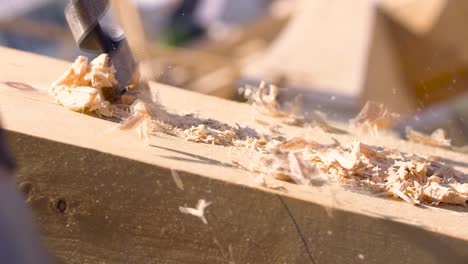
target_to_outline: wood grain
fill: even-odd
[[[65,69],[69,63],[0,47],[2,58],[0,76],[0,109],[10,144],[19,166],[17,179],[36,215],[36,220],[52,254],[62,263],[377,263],[392,261],[398,263],[463,263],[468,256],[468,231],[465,227],[468,214],[467,208],[448,206],[439,208],[417,207],[398,201],[378,197],[362,190],[337,187],[316,187],[304,188],[284,182],[287,193],[267,189],[254,185],[246,172],[231,166],[231,161],[248,162],[250,153],[244,149],[186,142],[180,139],[161,134],[151,137],[151,147],[143,147],[133,133],[110,130],[114,123],[69,111],[57,105],[45,92],[49,83]],[[253,109],[247,105],[202,95],[154,83],[150,83],[162,102],[172,112],[191,110],[199,111],[201,117],[209,117],[228,123],[255,126]],[[468,172],[468,158],[465,154],[415,144],[400,140],[390,135],[382,135],[378,138],[367,136],[362,139],[367,143],[399,149],[403,151],[438,156],[462,171]],[[208,225],[204,225],[198,218],[180,213],[178,206],[194,207],[199,199],[205,199],[214,203],[206,211]],[[352,134],[330,134],[313,130],[316,140],[329,143],[333,137],[344,143],[360,136]],[[6,85],[6,81],[23,83],[35,88],[36,91],[19,90]],[[178,189],[171,175],[173,169],[177,170],[184,185],[184,191]],[[289,136],[304,133],[304,129],[283,126],[284,133]],[[275,122],[272,118],[256,116],[264,120]]]

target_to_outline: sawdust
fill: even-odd
[[[442,129],[438,129],[433,132],[432,134],[428,135],[425,134],[414,130],[407,126],[406,131],[406,138],[410,141],[427,145],[439,147],[450,147],[451,145],[451,140],[447,138],[446,132]]]
[[[266,144],[266,140],[258,133],[254,129],[247,127],[243,127],[237,124],[233,126],[215,120],[199,118],[195,116],[181,116],[174,114],[168,114],[166,119],[153,119],[154,128],[154,132],[162,132],[179,137],[187,141],[210,144],[228,146],[247,147],[257,150],[261,148],[261,146]]]
[[[364,186],[376,191],[383,192],[402,199],[412,204],[417,204],[425,202],[435,205],[442,203],[465,205],[468,198],[468,180],[464,174],[447,166],[440,162],[415,155],[368,145],[358,141],[354,142],[348,146],[344,146],[336,142],[330,145],[322,145],[317,142],[303,138],[293,138],[285,141],[271,141],[265,146],[266,153],[262,154],[247,168],[253,173],[268,175],[281,180],[290,181],[304,185],[316,185],[325,184],[331,181],[354,186]]]
[[[256,150],[260,150],[272,136],[258,133],[255,129],[237,124],[232,125],[215,120],[206,118],[200,118],[196,113],[190,112],[186,112],[182,114],[170,113],[152,96],[151,100],[147,100],[147,106],[149,107],[152,118],[152,132],[161,132],[178,137],[191,142],[228,146],[233,146],[250,148]]]

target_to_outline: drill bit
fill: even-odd
[[[114,101],[118,99],[126,90],[127,85],[131,82],[136,68],[136,63],[133,57],[128,43],[122,31],[114,24],[105,23],[103,19],[107,14],[109,4],[109,0],[72,0],[66,8],[65,13],[66,18],[75,40],[79,47],[84,50],[101,53],[108,53],[110,62],[114,67],[116,71],[116,76],[119,86],[116,93],[112,95]]]

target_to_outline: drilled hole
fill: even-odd
[[[60,213],[64,213],[65,212],[67,208],[67,204],[66,204],[65,200],[61,199],[58,199],[56,203],[56,207],[57,209]]]

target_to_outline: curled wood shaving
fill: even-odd
[[[465,175],[439,162],[414,155],[410,155],[397,151],[371,146],[355,140],[350,146],[343,146],[337,143],[329,145],[324,145],[302,138],[294,138],[284,141],[271,141],[266,144],[265,151],[247,168],[250,172],[274,177],[279,179],[307,185],[324,184],[329,181],[358,186],[363,186],[392,195],[412,204],[417,204],[425,202],[435,205],[440,203],[459,204],[465,205],[468,198],[468,180]]]
[[[136,100],[131,107],[132,110],[130,116],[124,120],[118,127],[119,129],[124,130],[135,129],[140,139],[145,145],[149,145],[149,134],[152,129],[151,116],[146,104],[140,100]]]
[[[390,112],[384,105],[376,102],[368,101],[361,110],[359,114],[351,121],[354,126],[361,129],[366,130],[370,129],[371,132],[378,134],[378,129],[387,129],[394,125],[400,118],[400,114]]]
[[[410,141],[427,145],[435,146],[440,147],[450,147],[451,145],[451,140],[447,138],[446,132],[442,129],[438,129],[433,132],[432,134],[428,135],[425,134],[414,130],[407,126],[406,131],[406,138]]]
[[[91,112],[96,112],[104,116],[108,117],[112,116],[112,111],[109,102],[103,100],[102,96],[97,89],[85,86],[81,86],[71,89],[63,85],[51,88],[49,91],[55,98],[58,103],[73,111],[83,111],[87,110]]]
[[[49,92],[56,100],[60,104],[74,111],[78,111],[91,113],[95,113],[99,116],[112,117],[123,121],[117,128],[124,130],[135,129],[140,139],[145,145],[149,145],[149,133],[153,130],[152,119],[152,115],[148,105],[148,100],[144,101],[146,98],[145,93],[149,90],[142,85],[139,89],[133,89],[122,96],[119,101],[112,105],[107,99],[114,93],[113,89],[117,87],[118,83],[115,77],[115,69],[109,62],[109,58],[107,54],[102,54],[89,63],[86,57],[80,56],[74,61],[70,68],[51,85]],[[133,80],[137,84],[139,81]],[[134,77],[137,78],[137,72]]]
[[[198,217],[204,224],[208,224],[208,222],[205,217],[204,212],[205,214],[205,209],[213,203],[211,202],[207,202],[203,199],[200,199],[197,204],[196,208],[183,207],[181,206],[180,205],[179,210],[181,213],[188,214]]]
[[[302,110],[302,97],[300,96],[296,97],[292,103],[289,103],[289,107],[292,111],[283,111],[277,99],[280,92],[279,88],[274,85],[268,85],[267,86],[265,82],[261,82],[259,87],[255,87],[249,86],[240,88],[239,93],[262,114],[270,116],[277,118],[281,118],[284,123],[292,125],[302,125],[304,122],[304,117],[300,115]]]
[[[267,86],[265,82],[261,82],[258,88],[250,87],[251,86],[240,88],[239,93],[245,97],[258,111],[270,116],[279,117],[288,117],[289,114],[281,110],[280,105],[277,100],[279,93],[279,87],[272,85]]]
[[[261,82],[258,88],[250,86],[240,88],[238,92],[262,114],[278,118],[284,123],[289,125],[298,126],[312,125],[317,126],[328,132],[336,131],[336,129],[330,125],[327,122],[324,114],[318,111],[303,114],[303,99],[302,95],[296,96],[292,102],[285,102],[285,110],[281,109],[280,103],[277,101],[280,90],[276,85],[268,85],[264,82]]]
[[[115,70],[109,63],[108,54],[103,54],[95,58],[88,66],[88,59],[82,56],[78,57],[68,70],[54,82],[52,84],[48,92],[54,96],[57,102],[71,110],[76,111],[87,111],[96,113],[103,116],[109,117],[113,116],[114,109],[111,105],[105,98],[105,89],[113,89],[118,84],[115,78]]]

